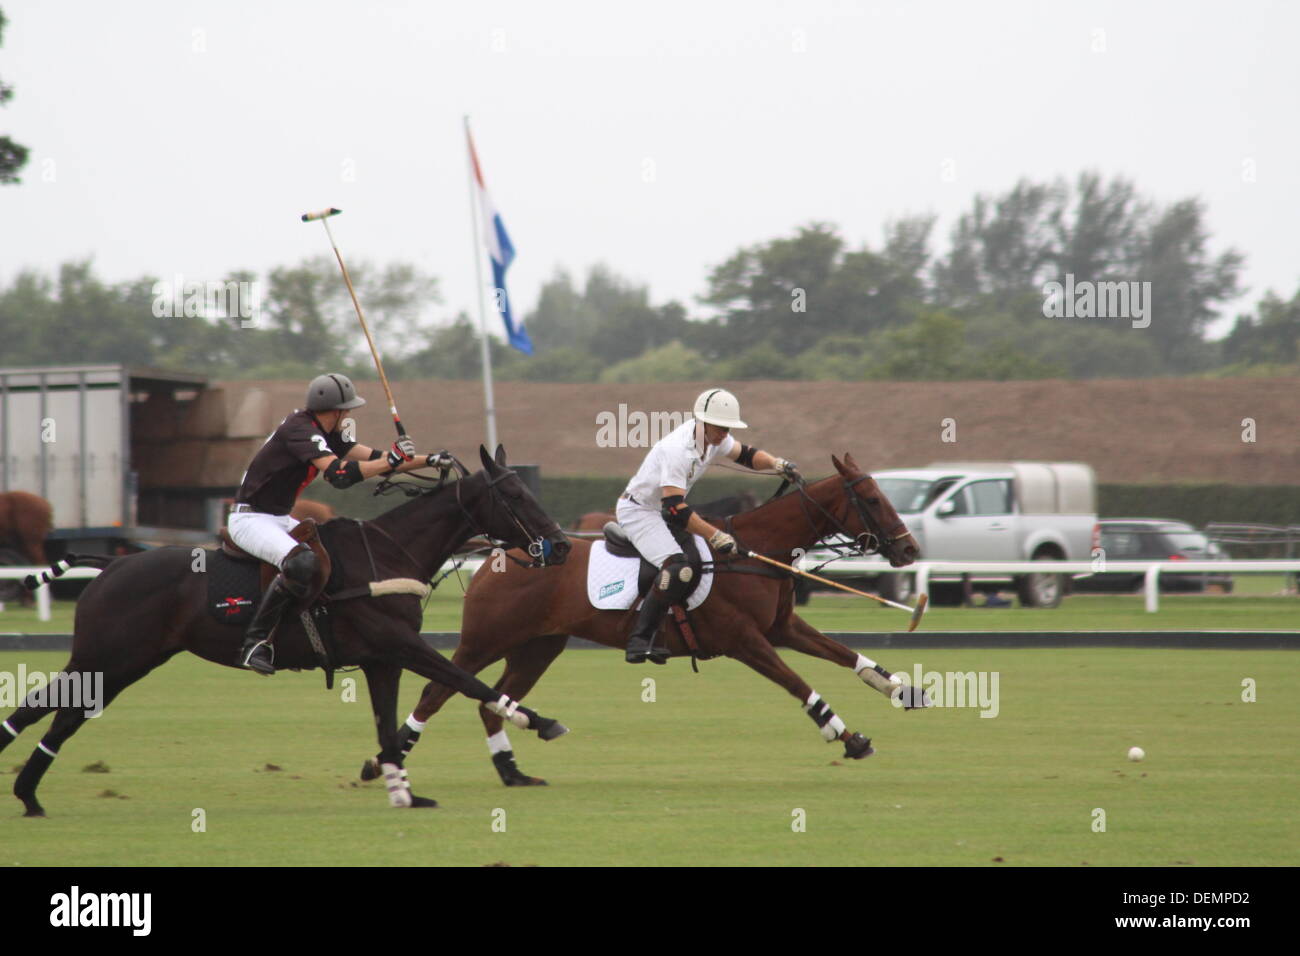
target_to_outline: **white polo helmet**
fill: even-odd
[[[729,428],[748,428],[747,424],[739,418],[739,402],[733,394],[723,389],[715,388],[701,393],[694,404],[694,418],[699,421]]]

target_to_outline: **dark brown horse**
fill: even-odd
[[[430,649],[420,636],[422,601],[414,592],[371,595],[371,582],[405,581],[428,582],[457,547],[473,534],[483,534],[527,551],[539,567],[563,564],[570,543],[507,464],[501,447],[494,461],[480,448],[484,470],[426,491],[372,521],[335,520],[319,532],[340,577],[331,593],[355,595],[330,603],[338,666],[359,665],[368,680],[390,799],[394,806],[434,806],[434,801],[413,796],[405,779],[396,725],[396,699],[403,668],[480,701],[548,740],[567,730],[495,691]],[[94,711],[108,705],[122,690],[183,650],[215,663],[233,667],[244,628],[216,622],[208,612],[207,564],[218,559],[209,551],[205,561],[190,548],[161,548],[115,559],[83,560],[106,568],[88,587],[78,603],[71,659],[51,685],[80,691],[76,706],[30,695],[0,728],[0,750],[42,717],[57,710],[54,722],[18,776],[13,789],[29,816],[44,816],[36,795],[37,786],[61,746]],[[287,615],[275,638],[276,667],[307,670],[320,664],[297,615]],[[85,691],[102,679],[95,701]]]
[[[507,665],[495,689],[517,699],[528,693],[573,635],[615,648],[625,647],[635,612],[593,609],[588,599],[586,580],[590,542],[575,539],[572,559],[564,566],[528,574],[511,567],[498,574],[481,567],[467,590],[460,643],[452,661],[474,674],[504,657]],[[701,656],[726,655],[744,663],[790,692],[818,726],[825,740],[845,743],[845,757],[859,759],[873,752],[869,739],[849,731],[821,697],[778,656],[776,647],[792,649],[851,668],[864,682],[887,696],[900,695],[905,708],[926,706],[929,701],[873,662],[820,633],[794,613],[792,580],[757,561],[720,562],[708,599],[690,615]],[[729,528],[743,548],[789,563],[798,549],[806,550],[836,531],[857,542],[860,551],[879,552],[896,568],[912,563],[920,553],[916,542],[874,480],[847,455],[842,462],[832,456],[837,473],[728,521]],[[519,772],[498,716],[480,709],[496,768],[507,786],[544,783]],[[431,682],[412,715],[417,722],[429,719],[451,695],[450,689]],[[689,651],[675,625],[666,620],[655,646],[667,646],[673,655],[687,655]],[[375,761],[368,761],[362,773],[368,779],[375,775]]]

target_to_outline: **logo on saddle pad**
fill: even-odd
[[[599,599],[604,599],[614,594],[621,592],[624,588],[625,584],[625,580],[619,580],[603,585],[599,590]]]
[[[237,615],[246,608],[252,607],[254,603],[251,599],[245,597],[235,596],[227,596],[214,605],[214,609],[224,613],[227,617]]]

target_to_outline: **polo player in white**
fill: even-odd
[[[669,525],[706,538],[716,555],[731,555],[738,549],[734,538],[693,512],[684,497],[710,464],[722,456],[756,471],[775,471],[794,481],[802,479],[794,463],[737,441],[730,433],[731,429],[749,427],[739,418],[739,401],[728,391],[718,388],[705,390],[695,401],[693,416],[655,444],[617,502],[616,518],[640,553],[660,571],[645,598],[626,649],[628,663],[667,663],[666,650],[653,648],[653,640],[670,605],[684,597],[693,573],[684,554],[669,529]]]

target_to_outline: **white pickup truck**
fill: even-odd
[[[1074,463],[1000,462],[937,462],[922,469],[890,470],[872,474],[921,546],[921,560],[952,561],[1088,560],[1098,543],[1095,475],[1090,465]],[[1013,583],[1023,606],[1056,607],[1065,593],[1066,575],[1047,573],[1018,576],[970,574],[971,587],[983,590],[999,584]],[[914,587],[913,574],[880,574],[876,583],[882,595],[894,600],[908,600]],[[956,603],[952,598],[960,598],[962,584],[941,583],[931,587],[931,599],[939,603]],[[961,574],[933,574],[933,582],[961,582]]]

